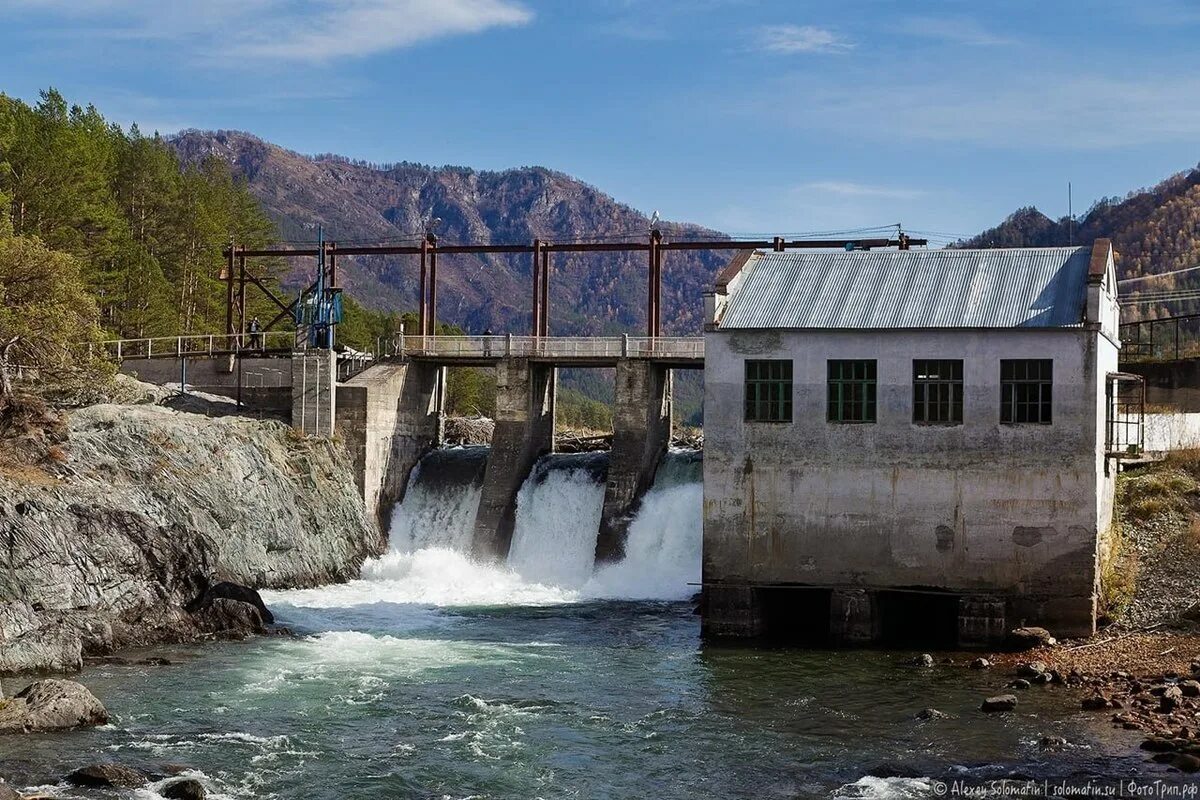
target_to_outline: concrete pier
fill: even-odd
[[[879,621],[875,606],[875,594],[861,589],[838,589],[831,592],[830,601],[830,622],[829,637],[832,644],[843,646],[861,646],[868,645],[880,638]]]
[[[702,623],[702,633],[707,638],[750,638],[762,635],[765,629],[762,606],[755,588],[748,586],[706,586],[704,592]]]
[[[504,559],[507,555],[514,530],[516,495],[537,459],[553,450],[557,369],[553,366],[524,359],[505,359],[496,364],[497,389],[495,427],[475,524],[474,547],[479,556]]]
[[[965,648],[984,647],[998,643],[1004,639],[1008,631],[1005,601],[1001,598],[986,596],[964,596],[959,599],[958,628],[958,645]]]
[[[657,467],[669,444],[671,431],[672,403],[672,375],[668,367],[650,362],[624,359],[617,362],[613,422],[614,436],[596,552],[597,563],[623,558],[628,528],[644,494],[652,485]]]
[[[378,364],[337,387],[336,429],[351,456],[358,486],[368,511],[375,514],[385,528],[393,507],[402,500],[410,473],[424,453],[441,442],[444,417],[444,369],[431,364],[397,362]]]

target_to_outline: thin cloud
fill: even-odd
[[[1200,135],[1200,108],[1192,102],[1200,93],[1200,78],[1183,78],[1169,82],[1153,76],[1134,79],[1093,75],[1047,80],[1032,76],[1013,77],[1002,86],[977,81],[924,83],[918,103],[897,103],[895,98],[911,93],[911,84],[815,81],[806,76],[795,76],[761,93],[743,110],[753,115],[785,113],[790,124],[797,129],[833,131],[839,135],[895,141],[918,140],[987,146],[1001,149],[1098,150],[1196,140]],[[863,124],[863,120],[877,120],[881,124]]]
[[[796,187],[796,191],[804,193],[815,193],[847,197],[902,200],[919,198],[927,193],[921,190],[882,186],[842,181],[815,181],[802,184]]]
[[[966,18],[946,18],[918,17],[905,20],[900,27],[901,31],[911,36],[940,40],[961,45],[990,47],[1016,44],[1014,39],[994,34],[981,26],[977,21]]]
[[[758,46],[768,52],[786,55],[802,53],[843,53],[853,49],[854,44],[847,41],[831,30],[815,26],[801,26],[789,24],[765,26],[758,29],[755,39]]]
[[[111,38],[176,41],[199,59],[224,64],[247,58],[263,61],[322,63],[333,59],[363,57],[404,48],[434,39],[479,33],[490,29],[526,25],[533,20],[533,13],[517,0],[316,0],[302,4],[278,0],[210,0],[201,4],[162,2],[158,0],[16,0],[16,9],[51,14],[78,26],[90,35],[98,34]],[[214,53],[237,53],[237,59],[215,58]],[[103,21],[99,32],[92,22]]]

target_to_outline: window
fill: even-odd
[[[876,360],[829,360],[828,365],[828,421],[842,423],[867,423],[876,421]]]
[[[792,390],[793,364],[791,360],[746,360],[745,365],[745,421],[750,422],[792,422]]]
[[[921,424],[961,424],[963,420],[963,360],[913,360],[913,422]]]
[[[1001,422],[1011,424],[1029,423],[1038,424],[1050,424],[1052,420],[1052,359],[1024,359],[1020,360],[1001,360]]]

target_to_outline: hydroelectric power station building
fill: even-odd
[[[1092,247],[982,250],[912,250],[822,253],[744,252],[733,258],[706,299],[703,579],[705,632],[711,636],[749,636],[775,633],[848,644],[909,638],[915,629],[964,645],[994,641],[1015,625],[1038,624],[1061,636],[1094,633],[1099,568],[1112,515],[1115,466],[1111,464],[1112,392],[1118,369],[1118,307],[1112,246],[1101,239]]]

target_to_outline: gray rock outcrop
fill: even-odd
[[[299,588],[355,578],[365,557],[383,552],[386,542],[375,521],[366,513],[342,448],[333,441],[299,438],[284,424],[232,416],[212,418],[151,405],[104,404],[76,410],[70,413],[66,460],[42,467],[0,472],[0,674],[37,670],[78,670],[84,656],[109,653],[120,647],[190,639],[219,632],[224,622],[260,630],[270,619],[250,599],[232,596],[223,582],[255,588]]]
[[[61,730],[104,724],[108,721],[108,713],[102,703],[85,687],[73,681],[49,679],[30,684],[11,699],[0,701],[0,734]]]

